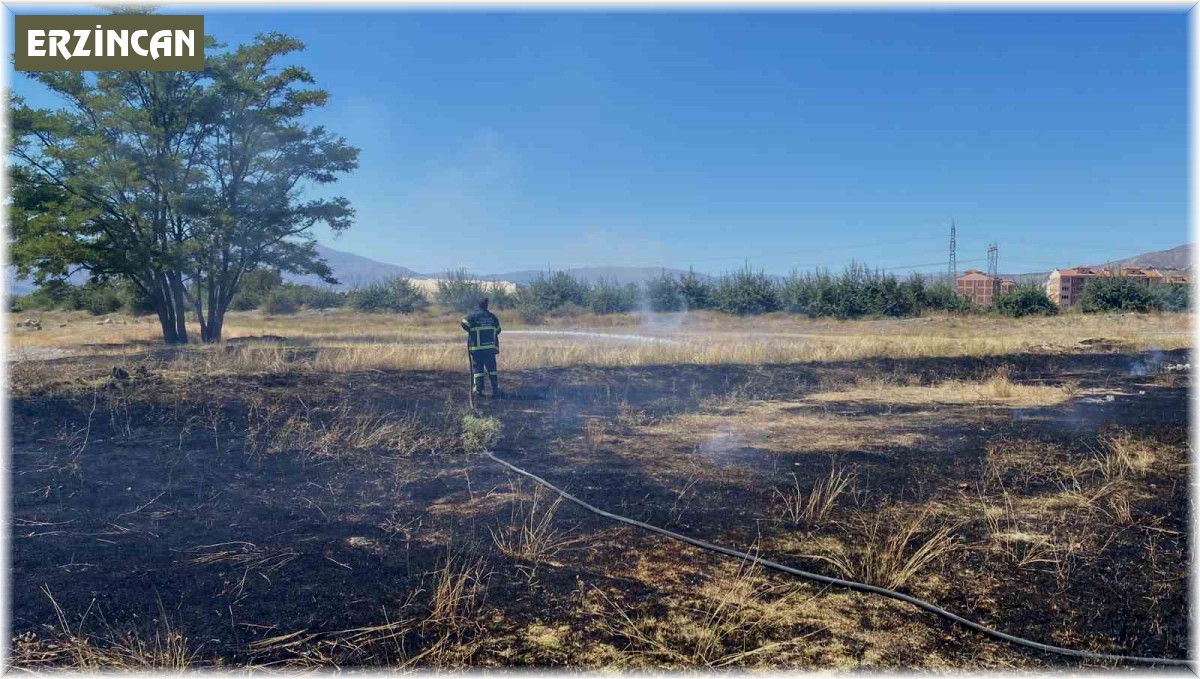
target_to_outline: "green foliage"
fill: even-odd
[[[264,312],[270,315],[289,315],[294,314],[299,310],[300,306],[297,296],[293,291],[283,288],[279,288],[267,292],[262,302],[262,308]]]
[[[240,285],[231,302],[230,310],[243,311],[250,310],[263,306],[269,294],[283,285],[282,273],[276,269],[263,269],[250,270],[243,274]]]
[[[1043,287],[1035,285],[1022,285],[997,297],[994,302],[997,311],[1010,317],[1021,317],[1033,315],[1053,315],[1058,313],[1059,309],[1047,295]]]
[[[659,277],[646,282],[645,287],[645,297],[650,310],[656,312],[674,312],[683,310],[687,308],[687,303],[681,287],[681,283],[677,278],[664,274]]]
[[[521,290],[521,302],[530,312],[541,313],[560,313],[571,308],[581,309],[587,305],[588,287],[566,272],[558,271],[548,276],[541,274]]]
[[[489,296],[484,284],[480,281],[472,279],[465,270],[460,269],[455,271],[447,272],[444,278],[437,281],[437,287],[435,295],[436,301],[446,309],[461,312],[468,312],[476,308],[481,299]]]
[[[756,273],[747,268],[721,277],[714,291],[714,301],[717,309],[735,315],[747,315],[767,313],[780,310],[781,306],[772,280],[762,272]]]
[[[32,72],[28,75],[60,103],[53,109],[31,108],[21,96],[10,97],[10,192],[11,254],[20,276],[31,275],[40,285],[80,268],[97,280],[121,278],[134,282],[160,319],[166,342],[187,343],[186,315],[194,313],[204,341],[219,341],[225,317],[245,273],[260,268],[315,274],[333,283],[328,267],[316,253],[311,231],[321,223],[335,232],[349,228],[354,212],[343,197],[313,198],[309,187],[329,184],[356,167],[358,150],[320,126],[310,125],[311,113],[327,104],[328,93],[312,86],[313,76],[301,66],[279,64],[304,48],[300,41],[272,32],[228,51],[210,51],[203,71]],[[97,287],[83,305],[96,311],[112,305],[106,291]]]
[[[688,273],[680,278],[678,282],[678,291],[683,300],[683,310],[699,310],[710,309],[714,307],[713,294],[713,287],[710,283],[696,275],[690,268]]]
[[[1191,310],[1191,293],[1190,286],[1185,284],[1158,285],[1150,289],[1154,307],[1163,311],[1180,312]]]
[[[497,418],[467,414],[462,417],[461,441],[465,452],[480,452],[494,447],[499,441],[502,429],[502,423]]]
[[[602,280],[588,287],[587,296],[587,306],[590,311],[597,314],[621,313],[632,311],[638,307],[641,295],[641,291],[636,284],[618,285],[614,283]]]
[[[1080,298],[1080,309],[1086,313],[1117,311],[1145,312],[1155,308],[1158,301],[1151,293],[1147,284],[1130,277],[1118,276],[1103,276],[1093,278],[1087,281]]]
[[[357,310],[374,313],[388,312],[395,313],[411,313],[428,308],[429,302],[418,287],[406,277],[396,277],[389,280],[373,284],[353,292],[350,296],[351,306]]]
[[[485,291],[489,299],[489,308],[496,310],[504,310],[516,308],[517,300],[517,294],[508,287],[499,281],[493,281],[485,287]]]
[[[980,311],[970,299],[958,295],[950,282],[944,281],[939,281],[923,287],[926,308],[933,310],[938,310],[956,312],[973,312]]]
[[[340,308],[346,305],[349,297],[348,293],[339,292],[330,287],[321,287],[305,285],[288,285],[284,288],[293,290],[299,304],[307,309],[321,309]]]
[[[79,287],[60,280],[50,280],[42,285],[34,292],[14,299],[12,306],[13,311],[35,311],[66,310],[87,311],[95,315],[103,315],[125,310],[136,315],[142,312],[145,298],[136,287],[124,281],[92,279]]]

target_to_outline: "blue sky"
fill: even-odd
[[[337,240],[318,234],[331,247],[428,272],[463,266],[478,273],[591,265],[671,266],[715,273],[749,263],[774,274],[821,265],[838,268],[853,259],[903,272],[944,270],[950,219],[958,223],[960,268],[983,267],[988,242],[998,241],[1002,272],[1044,270],[1171,247],[1188,241],[1187,126],[1187,19],[1184,11],[1141,13],[966,12],[962,13],[700,12],[687,13],[521,12],[258,12],[192,7],[164,11],[206,14],[206,31],[228,44],[274,29],[307,42],[301,61],[333,96],[329,108],[313,117],[362,148],[360,169],[336,186],[357,208],[357,224]],[[12,80],[15,92],[47,104],[18,73]],[[57,7],[52,11],[97,12],[94,7]]]

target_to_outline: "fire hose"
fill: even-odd
[[[611,513],[596,507],[568,493],[545,480],[498,457],[489,451],[483,451],[486,456],[514,472],[526,477],[575,504],[595,514],[707,550],[749,561],[762,567],[832,586],[878,595],[907,603],[997,640],[1048,653],[1099,661],[1161,665],[1190,666],[1190,659],[1145,657],[1092,652],[1046,644],[1011,635],[970,620],[931,603],[897,591],[864,583],[827,576],[798,569],[774,561],[677,533],[627,517]]]

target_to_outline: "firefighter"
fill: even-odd
[[[490,379],[493,399],[499,396],[498,380],[496,356],[499,352],[499,335],[501,331],[499,318],[488,310],[489,299],[485,297],[479,301],[477,309],[463,318],[460,325],[467,333],[467,343],[472,373],[472,395],[482,395],[485,375]]]

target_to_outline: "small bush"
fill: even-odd
[[[282,273],[278,270],[270,269],[255,269],[242,274],[237,291],[230,303],[230,309],[237,311],[246,311],[264,306],[269,294],[283,285]]]
[[[1042,287],[1029,285],[1031,286],[1019,286],[1012,290],[997,297],[995,301],[995,307],[1002,314],[1016,318],[1034,315],[1053,315],[1058,313],[1059,309],[1049,298]]]
[[[346,305],[348,297],[347,293],[339,292],[330,287],[320,287],[303,285],[289,286],[294,289],[297,300],[303,307],[310,309],[340,308]]]
[[[462,417],[462,424],[461,441],[465,452],[478,452],[490,449],[499,441],[502,428],[502,424],[497,418],[476,416],[468,414]]]
[[[517,294],[509,287],[499,281],[494,281],[485,288],[490,301],[490,308],[498,310],[506,310],[515,308],[517,301]]]
[[[681,276],[678,282],[678,291],[682,298],[685,311],[710,309],[714,307],[713,295],[713,287],[710,282],[697,276],[690,268],[688,274]]]
[[[716,307],[722,311],[736,315],[749,315],[767,313],[779,310],[780,304],[772,280],[763,273],[754,273],[747,268],[724,277],[718,282],[714,294]]]
[[[686,309],[686,302],[679,281],[668,275],[663,275],[658,278],[646,282],[645,289],[645,297],[650,310],[656,312],[673,312]]]
[[[587,306],[593,313],[602,314],[621,313],[631,311],[637,308],[640,298],[640,291],[637,285],[631,283],[624,286],[620,286],[613,282],[602,280],[589,287],[587,295]]]
[[[351,305],[358,310],[371,313],[391,312],[396,313],[411,313],[428,308],[429,302],[413,282],[405,277],[397,277],[389,280],[370,285],[351,294]]]
[[[488,295],[483,282],[471,278],[463,268],[445,274],[444,278],[438,280],[435,296],[437,303],[449,310],[465,313],[477,308],[479,301]]]
[[[1145,312],[1155,308],[1157,301],[1146,284],[1130,277],[1115,276],[1111,277],[1098,277],[1088,281],[1080,298],[1080,309],[1086,313],[1117,311]]]
[[[1170,284],[1151,288],[1152,303],[1155,308],[1172,312],[1183,312],[1191,310],[1191,300],[1190,286],[1185,284]]]
[[[294,294],[290,291],[283,289],[273,290],[266,294],[262,304],[262,308],[264,312],[270,315],[288,315],[295,314],[299,309],[299,305]]]
[[[541,274],[527,285],[521,292],[523,303],[544,313],[553,312],[569,305],[581,310],[587,303],[588,287],[566,272],[558,271],[547,276]]]

